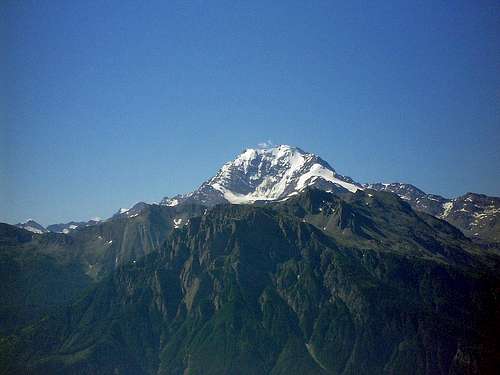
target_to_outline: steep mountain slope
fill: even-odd
[[[204,210],[203,206],[184,205],[180,207],[164,207],[156,205],[146,205],[140,213],[129,217],[125,215],[90,226],[78,227],[66,233],[51,233],[37,234],[6,224],[0,224],[0,317],[1,323],[0,332],[9,331],[37,318],[56,307],[73,300],[87,287],[107,276],[122,264],[132,263],[145,255],[157,250],[172,231],[183,226],[190,217],[199,216]]]
[[[71,241],[63,235],[59,235],[51,233],[40,235],[6,224],[0,224],[0,334],[9,332],[18,327],[36,319],[57,306],[73,301],[82,291],[91,284],[91,280],[79,263],[70,245]]]
[[[485,195],[472,193],[468,193],[464,195],[453,199],[445,203],[443,213],[439,216],[461,229],[469,236],[478,238],[492,242],[500,243],[500,198],[496,197],[490,197]]]
[[[425,212],[434,216],[439,217],[442,215],[444,209],[443,205],[450,200],[438,195],[428,194],[419,189],[413,185],[402,183],[376,183],[374,184],[363,184],[365,188],[394,193],[404,200],[408,202],[414,209]]]
[[[378,184],[367,184],[363,185],[365,188],[391,192],[397,194],[411,205],[415,209],[432,215],[444,219],[463,231],[468,236],[472,238],[478,238],[490,242],[500,242],[500,198],[496,197],[490,197],[482,194],[468,193],[462,196],[451,199],[447,199],[437,195],[427,194],[414,186],[409,184],[396,183],[386,184],[376,183]]]
[[[214,177],[202,184],[200,188],[190,194],[177,196],[173,198],[163,198],[162,205],[173,206],[187,202],[195,202],[211,206],[218,203],[252,203],[260,201],[270,201],[283,199],[296,194],[308,187],[320,187],[326,190],[356,191],[362,187],[348,177],[339,175],[329,164],[314,154],[307,153],[298,148],[285,145],[281,145],[277,147],[265,149],[247,149],[234,160],[225,164]]]
[[[392,194],[359,192],[345,196],[309,190],[287,201],[270,205],[219,205],[190,220],[185,226],[171,232],[161,249],[133,263],[124,264],[81,299],[67,309],[0,341],[3,371],[11,373],[108,374],[399,374],[494,374],[499,365],[498,323],[499,255],[495,250],[485,252],[444,221],[413,211],[410,206]]]

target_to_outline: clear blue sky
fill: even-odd
[[[12,223],[31,217],[43,224],[100,216],[107,217],[120,207],[127,207],[140,200],[157,201],[164,196],[193,190],[223,164],[244,149],[265,140],[298,146],[323,157],[339,172],[362,182],[401,181],[412,183],[427,191],[450,197],[471,191],[500,196],[500,5],[495,1],[261,1],[0,1],[0,220]]]

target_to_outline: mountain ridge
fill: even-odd
[[[167,206],[175,206],[185,204],[198,204],[210,207],[221,203],[244,204],[285,200],[311,187],[343,194],[365,189],[392,192],[405,200],[415,209],[445,220],[456,226],[468,236],[480,241],[500,243],[500,198],[473,193],[467,193],[459,197],[449,199],[438,195],[426,193],[414,185],[406,183],[360,183],[347,176],[338,174],[330,164],[316,155],[305,151],[300,148],[287,145],[281,145],[267,148],[246,149],[234,159],[224,164],[215,175],[201,184],[199,188],[190,193],[177,195],[170,198],[166,197],[161,200],[160,205]],[[36,223],[31,226],[32,230],[40,232],[68,232],[82,226],[95,225],[94,221],[48,225],[46,229]],[[136,216],[149,205],[143,202],[138,202],[130,208],[118,210],[109,220]]]
[[[326,191],[349,192],[366,189],[391,192],[405,200],[415,209],[445,220],[456,226],[470,237],[489,242],[500,242],[500,198],[473,193],[467,193],[462,196],[449,199],[438,195],[426,193],[412,184],[404,183],[359,183],[349,177],[338,174],[328,162],[313,154],[296,147],[284,145],[261,149],[246,149],[233,160],[227,163],[211,178],[206,181],[197,189],[190,193],[162,199],[160,205],[173,206],[186,203],[195,203],[211,206],[222,203],[244,204],[285,200],[299,193],[308,187],[315,187]]]
[[[70,305],[0,340],[0,369],[7,373],[114,374],[218,374],[222,373],[350,375],[355,374],[494,374],[498,364],[496,311],[500,308],[494,294],[498,287],[500,258],[498,250],[484,250],[451,225],[430,215],[418,212],[395,194],[371,190],[342,194],[309,188],[285,201],[247,205],[216,205],[188,219],[185,225],[169,233],[160,248],[133,262],[127,262],[116,268]],[[139,220],[125,217],[106,225]]]

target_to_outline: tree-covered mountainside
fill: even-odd
[[[219,205],[192,216],[186,224],[170,231],[157,251],[133,248],[146,256],[121,263],[71,303],[54,311],[0,339],[0,370],[8,374],[350,374],[493,374],[499,366],[499,252],[493,247],[479,247],[446,222],[416,211],[394,194],[370,191],[341,196],[315,190],[307,190],[289,200],[265,205]]]
[[[0,334],[9,332],[18,327],[38,318],[44,313],[59,305],[71,302],[80,294],[82,290],[90,285],[91,281],[82,268],[71,254],[70,240],[62,236],[52,234],[36,235],[29,231],[5,224],[0,224]],[[65,249],[57,255],[51,254],[51,250],[57,254],[56,248]]]
[[[75,229],[67,233],[50,233],[38,234],[0,222],[0,333],[7,332],[35,319],[61,305],[71,302],[88,287],[108,275],[121,265],[133,262],[147,254],[157,250],[172,231],[186,222],[190,217],[200,215],[205,208],[201,206],[164,207],[152,205],[143,210],[140,215],[132,217],[121,217],[94,225]]]

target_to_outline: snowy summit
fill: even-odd
[[[184,195],[180,195],[170,199],[166,198],[162,201],[163,205],[173,206],[182,203],[196,202],[208,205],[227,202],[235,204],[245,204],[263,201],[282,200],[298,193],[311,186],[315,186],[325,190],[346,190],[352,192],[364,188],[348,177],[337,174],[329,164],[316,155],[306,152],[296,147],[284,145],[274,147],[257,149],[247,149],[231,161],[223,165],[216,175],[204,183],[194,192]]]

